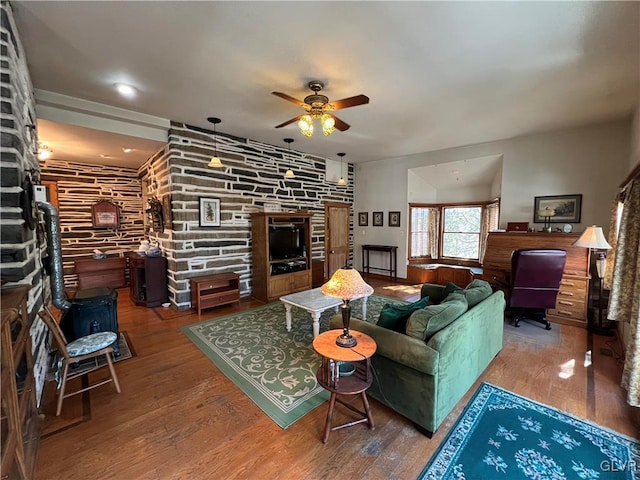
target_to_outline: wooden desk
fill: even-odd
[[[317,336],[313,342],[313,348],[322,358],[322,363],[317,372],[317,380],[320,385],[331,392],[330,402],[325,424],[323,443],[327,442],[331,431],[366,422],[371,430],[375,427],[366,395],[366,390],[371,386],[373,378],[370,363],[371,356],[375,353],[377,346],[374,340],[366,334],[351,330],[350,334],[357,339],[357,345],[351,348],[346,348],[336,345],[336,338],[342,333],[342,329],[334,329]],[[338,426],[331,426],[334,408],[336,401],[362,416],[358,419]],[[360,411],[350,404],[336,397],[338,394],[347,395],[361,394],[365,412]],[[352,362],[355,367],[354,373],[348,376],[339,376],[339,362]]]
[[[369,274],[371,269],[389,272],[390,276],[390,280],[397,280],[397,246],[381,245],[373,245],[367,244],[362,246],[362,268],[364,273]],[[389,268],[377,267],[370,267],[370,256],[369,258],[370,251],[377,251],[389,253]]]
[[[558,248],[567,251],[567,258],[555,309],[548,309],[547,316],[550,322],[579,326],[586,328],[587,324],[587,301],[588,297],[590,254],[589,249],[573,246],[574,242],[579,238],[580,234],[553,233],[493,232],[488,235],[486,251],[483,264],[483,278],[495,287],[498,283],[509,284],[511,275],[511,260],[512,252],[517,249],[546,248]]]

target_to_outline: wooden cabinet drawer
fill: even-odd
[[[564,300],[568,300],[576,302],[584,302],[586,299],[586,292],[583,288],[582,290],[572,289],[571,290],[561,286],[561,287],[558,293],[557,301]]]
[[[202,295],[200,302],[200,308],[202,309],[234,302],[239,301],[240,296],[238,290],[233,291],[223,292],[207,295]]]

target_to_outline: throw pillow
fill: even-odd
[[[424,340],[428,340],[436,333],[454,321],[467,310],[467,301],[463,293],[454,292],[448,295],[446,299],[439,304],[435,305],[430,305],[411,314],[407,322],[406,331],[407,335]]]
[[[380,314],[377,324],[379,326],[400,332],[404,332],[406,327],[406,321],[413,312],[424,307],[428,304],[429,297],[425,297],[414,303],[402,305],[389,304],[385,304]]]
[[[456,292],[465,290],[464,289],[464,288],[459,286],[453,282],[448,282],[444,289],[442,298],[446,299],[450,293]]]
[[[468,308],[471,308],[490,296],[493,292],[491,287],[489,283],[483,280],[475,279],[465,288],[464,293],[468,303]]]

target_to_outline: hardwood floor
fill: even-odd
[[[619,385],[621,373],[620,346],[610,338],[588,335],[585,330],[576,327],[553,325],[561,331],[561,345],[545,348],[529,344],[507,344],[472,388],[459,403],[431,439],[420,434],[409,421],[372,399],[371,404],[376,427],[372,432],[364,424],[332,432],[327,445],[321,442],[327,405],[319,406],[285,431],[277,426],[203,355],[179,330],[181,326],[197,322],[199,318],[193,310],[180,312],[173,309],[136,307],[130,302],[127,289],[121,289],[118,300],[118,318],[121,331],[126,331],[136,356],[115,364],[123,392],[119,395],[108,385],[65,400],[60,418],[55,417],[55,385],[48,383],[43,402],[45,419],[36,472],[37,479],[317,479],[415,479],[457,418],[480,382],[485,381],[636,438],[639,432]],[[419,287],[396,284],[369,278],[377,293],[413,301],[419,299]],[[202,315],[206,319],[256,307],[261,303],[247,297],[240,305],[207,310]],[[335,422],[350,418],[348,409],[336,408]],[[591,350],[591,364],[585,361],[587,350]]]

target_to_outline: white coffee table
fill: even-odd
[[[343,303],[341,299],[325,295],[320,291],[320,287],[314,289],[295,293],[279,297],[285,307],[286,313],[286,325],[287,331],[291,331],[291,327],[292,317],[291,310],[293,306],[306,310],[311,314],[313,325],[313,335],[315,339],[319,334],[319,323],[320,315],[326,310],[330,308],[334,308],[337,314],[339,306]],[[362,304],[362,318],[366,320],[367,297],[364,297]]]

